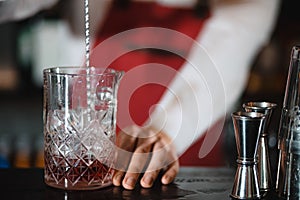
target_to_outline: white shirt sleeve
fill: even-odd
[[[205,25],[199,36],[195,42],[193,48],[184,65],[178,73],[152,114],[150,119],[147,123],[154,127],[167,133],[171,136],[176,147],[178,155],[182,154],[188,147],[207,131],[204,142],[199,152],[199,157],[205,157],[216,143],[221,133],[223,124],[219,127],[217,131],[211,132],[209,128],[219,120],[224,123],[226,114],[231,110],[245,88],[247,81],[249,70],[254,58],[259,51],[269,40],[275,23],[279,7],[279,0],[234,0],[232,1],[217,1],[212,6],[212,15]]]

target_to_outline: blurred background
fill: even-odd
[[[1,163],[1,167],[43,167],[43,135],[42,112],[43,107],[42,82],[42,69],[51,65],[59,64],[76,65],[81,63],[84,58],[84,19],[83,14],[74,13],[69,7],[76,6],[83,1],[64,0],[50,9],[42,11],[24,20],[12,22],[7,22],[0,24],[0,147],[0,157],[7,161]],[[247,87],[239,102],[258,100],[272,101],[278,104],[278,108],[274,112],[271,123],[269,146],[271,150],[272,162],[272,167],[276,168],[275,163],[277,159],[277,143],[276,139],[280,115],[292,46],[300,43],[300,14],[297,9],[300,5],[300,0],[283,0],[281,5],[280,14],[270,43],[262,49],[253,64]],[[70,22],[77,25],[69,27],[65,24]],[[96,16],[97,12],[90,15]],[[82,52],[77,51],[82,48]]]

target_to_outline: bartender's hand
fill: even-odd
[[[176,152],[171,140],[168,135],[162,132],[157,132],[152,129],[133,126],[124,131],[122,131],[118,134],[117,141],[118,150],[117,153],[117,157],[116,170],[113,177],[113,184],[116,186],[122,186],[126,189],[133,190],[138,180],[140,180],[141,187],[150,188],[158,177],[159,173],[162,172],[161,180],[162,184],[168,184],[172,182],[176,176],[179,170],[179,164]]]

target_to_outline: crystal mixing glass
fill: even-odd
[[[43,110],[44,132],[44,157],[45,163],[44,176],[44,180],[47,185],[57,188],[72,190],[88,190],[102,188],[111,185],[115,156],[115,135],[116,125],[117,93],[119,82],[123,73],[110,69],[87,67],[59,67],[44,69],[44,105]]]

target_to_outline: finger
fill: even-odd
[[[132,190],[134,189],[138,179],[139,175],[138,173],[126,173],[126,174],[122,182],[122,186],[126,189],[128,190]]]
[[[134,151],[136,144],[138,140],[139,129],[137,127],[133,126],[134,127],[129,127],[119,132],[117,139],[117,146],[121,148],[122,150],[132,152]]]
[[[171,144],[166,143],[166,141],[161,140],[155,144],[153,148],[153,154],[148,166],[147,171],[144,175],[141,181],[141,185],[148,188],[152,186],[154,181],[156,180],[159,173],[162,169],[166,170],[164,174],[165,175],[162,182],[166,184],[168,184],[173,181],[178,172],[179,168],[178,160],[176,154],[173,150]]]
[[[134,153],[126,151],[125,151],[120,148],[117,148],[116,151],[117,156],[116,161],[114,167],[116,170],[124,172],[126,171],[130,162],[132,154]]]
[[[132,153],[137,144],[138,138],[136,137],[131,136],[139,134],[137,128],[133,127],[128,127],[126,130],[122,131],[119,132],[117,139],[117,144],[116,153],[117,157],[115,165],[115,168],[116,170],[125,172],[126,171],[128,166],[131,159]],[[126,133],[129,133],[129,131],[133,132],[129,135]]]
[[[177,175],[179,171],[179,163],[177,159],[176,161],[170,164],[164,174],[161,180],[162,184],[170,184],[174,180]]]
[[[152,187],[154,182],[157,178],[158,174],[159,174],[160,170],[156,170],[154,171],[146,171],[143,176],[140,182],[141,186],[144,188],[150,188]]]
[[[156,142],[156,140],[155,138],[152,138],[148,139],[139,139],[137,147],[135,151],[136,152],[133,152],[129,166],[127,170],[127,172],[132,173],[139,173],[143,172],[145,165],[149,162],[149,158],[150,158],[152,154],[152,150],[155,142]]]
[[[143,176],[143,177],[140,182],[142,187],[147,188],[153,187],[152,186],[154,182],[157,178],[161,170],[166,167],[166,161],[171,159],[173,159],[168,157],[172,156],[171,157],[173,156],[164,148],[165,146],[164,142],[160,140],[154,144],[154,146],[152,152],[152,156],[150,160],[146,171]]]
[[[148,161],[151,149],[152,149],[153,143],[151,140],[143,140],[143,142],[140,142],[140,143],[136,150],[133,154],[128,168],[122,183],[123,187],[126,189],[132,190],[135,186],[138,179],[140,175],[143,171],[145,167],[146,163],[148,163]]]
[[[117,186],[121,186],[122,180],[125,174],[123,171],[117,171],[119,170],[115,171],[114,175],[113,176],[113,185]]]

